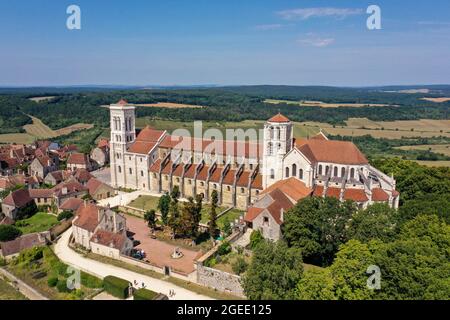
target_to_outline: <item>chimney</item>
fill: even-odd
[[[69,192],[68,191],[67,187],[63,187],[62,190],[62,194],[65,195]]]
[[[284,222],[284,210],[282,207],[280,213],[280,218],[281,222]]]

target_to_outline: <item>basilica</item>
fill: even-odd
[[[264,136],[261,142],[208,139],[172,135],[167,132],[146,127],[136,134],[135,121],[135,106],[123,100],[110,106],[111,126],[110,154],[111,164],[111,180],[114,188],[128,188],[149,191],[162,194],[178,186],[183,198],[200,194],[208,201],[213,191],[217,190],[220,205],[237,208],[247,211],[245,220],[252,224],[264,212],[278,224],[282,224],[282,212],[302,198],[309,196],[334,197],[342,201],[349,200],[355,201],[359,207],[364,208],[373,203],[382,202],[388,203],[391,207],[398,208],[399,196],[394,178],[385,174],[370,165],[367,159],[352,142],[330,140],[322,132],[309,139],[293,137],[293,123],[280,113],[267,120],[264,126]],[[269,223],[265,218],[261,223]],[[270,211],[272,206],[275,213]]]

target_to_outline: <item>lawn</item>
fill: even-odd
[[[5,280],[1,277],[0,278],[0,300],[27,300],[27,298],[20,293],[20,292],[15,289]]]
[[[139,196],[138,198],[128,204],[128,206],[133,208],[142,209],[148,211],[152,209],[157,210],[159,199],[158,197],[148,196]]]
[[[26,234],[46,231],[58,223],[56,216],[51,215],[46,213],[38,213],[33,216],[27,219],[16,222],[16,226],[21,230],[23,234]]]

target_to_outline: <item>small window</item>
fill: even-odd
[[[285,177],[288,178],[289,176],[289,167],[286,167],[285,170]]]
[[[140,162],[142,163],[143,159],[144,158],[140,158]]]
[[[241,192],[242,194],[245,193],[245,189],[243,188],[241,188]]]
[[[303,179],[304,172],[303,174],[303,169],[300,169],[299,172],[299,179],[303,180],[301,179]]]
[[[231,187],[229,186],[227,186],[227,191],[231,191]]]
[[[199,183],[201,184],[199,185],[204,186],[204,182],[203,181]]]
[[[270,172],[270,177],[271,179],[275,179],[275,173],[274,169],[271,169]]]
[[[118,166],[118,172],[121,173],[122,172],[121,167],[122,166]]]
[[[153,173],[153,178],[156,178],[157,177],[156,173]]]
[[[144,177],[144,171],[141,170],[141,177]]]
[[[216,189],[217,189],[217,184],[213,184],[213,188]]]
[[[176,180],[176,182],[180,182],[180,178],[177,177]]]
[[[190,179],[188,179],[188,184],[191,185],[192,184],[192,180]]]
[[[129,168],[129,174],[132,174],[132,170],[133,169]]]

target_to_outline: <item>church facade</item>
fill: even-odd
[[[122,100],[110,106],[111,125],[110,156],[112,185],[116,188],[126,188],[150,191],[163,194],[178,186],[183,198],[202,194],[207,202],[215,189],[218,193],[220,206],[231,206],[244,210],[248,209],[260,199],[265,190],[281,182],[295,179],[295,183],[311,191],[310,196],[331,196],[342,200],[353,200],[362,208],[376,202],[386,202],[392,207],[398,208],[399,197],[394,179],[371,166],[365,157],[352,142],[330,140],[322,133],[309,139],[295,138],[293,134],[293,124],[289,119],[279,113],[267,121],[264,127],[264,137],[262,142],[232,141],[194,138],[170,135],[167,131],[157,130],[147,127],[143,129],[136,136],[135,121],[135,107]]]

